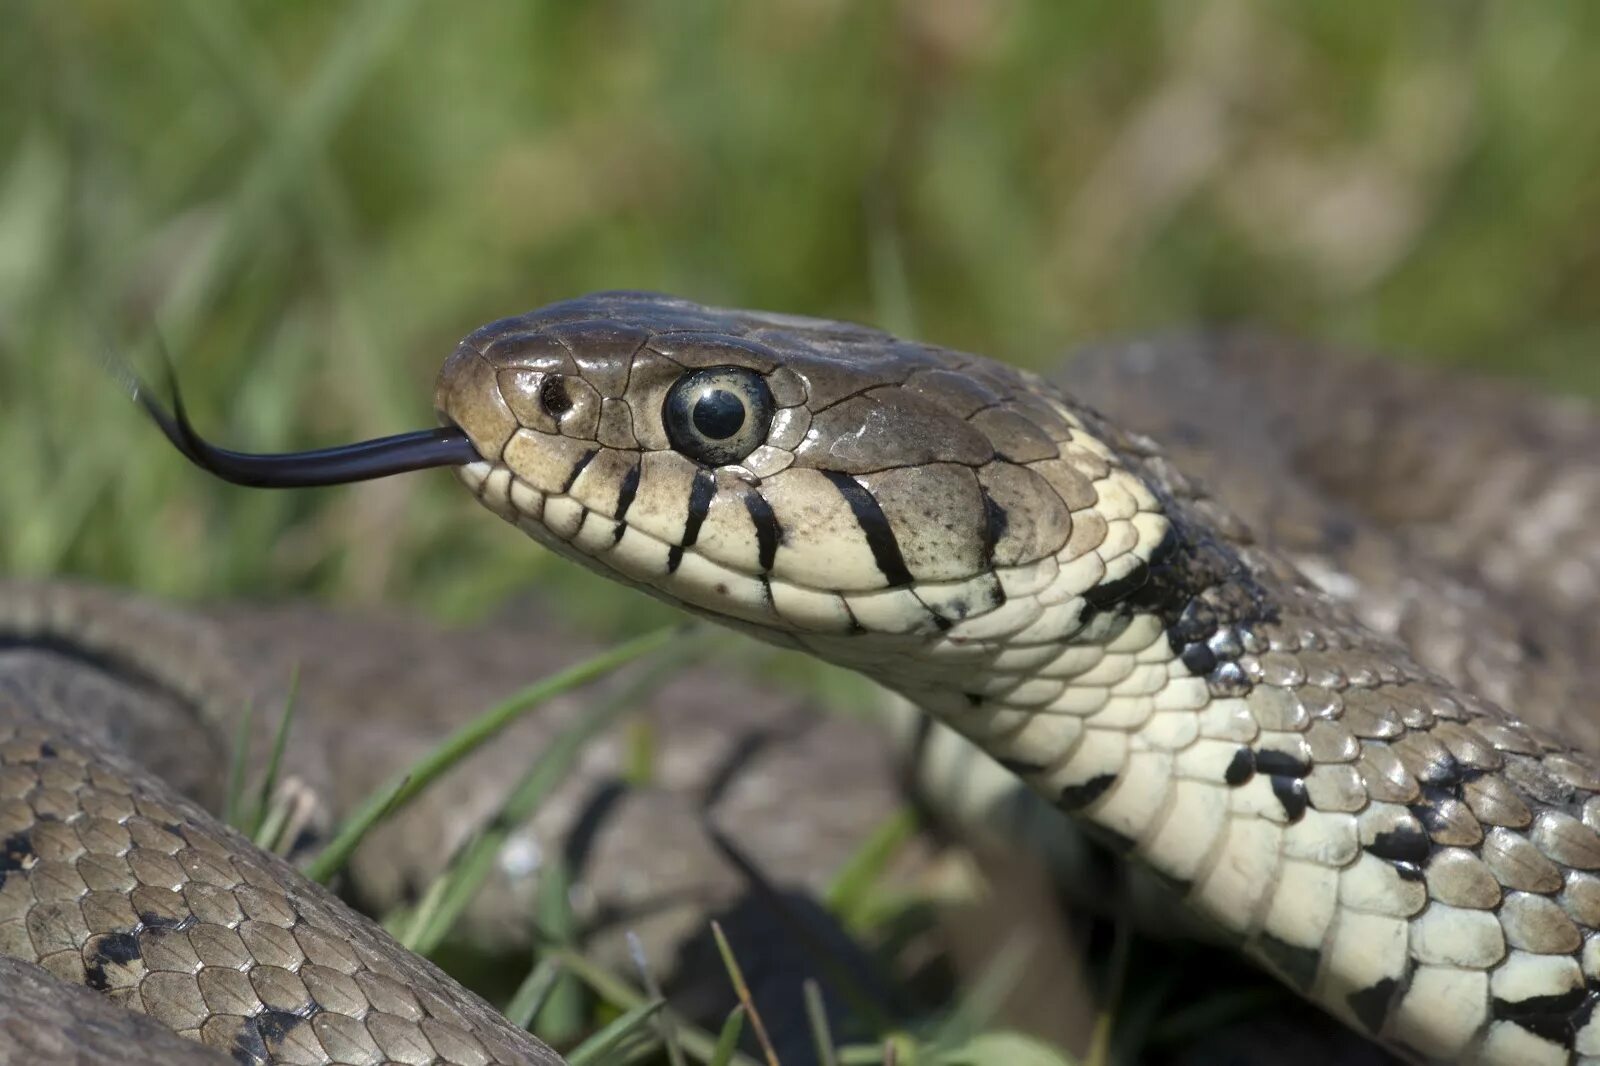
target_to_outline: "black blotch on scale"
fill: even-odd
[[[193,914],[186,914],[179,918],[171,918],[162,916],[149,912],[138,913],[141,928],[163,933],[185,932],[197,924],[198,920]]]
[[[1510,1021],[1538,1036],[1570,1048],[1575,1040],[1575,1033],[1582,1025],[1578,1015],[1592,1013],[1596,994],[1584,986],[1563,993],[1531,997],[1525,1000],[1509,1001],[1497,998],[1492,999],[1492,1012],[1494,1017]]]
[[[25,869],[27,862],[34,854],[29,835],[25,831],[10,835],[0,842],[0,887],[4,886],[8,873]]]
[[[753,489],[744,493],[744,502],[755,529],[758,549],[758,562],[763,572],[770,572],[774,564],[776,551],[781,539],[781,528],[770,504],[757,490]]]
[[[1215,654],[1207,644],[1195,641],[1184,646],[1180,654],[1180,658],[1186,668],[1192,675],[1206,677],[1216,668],[1218,661]]]
[[[1058,795],[1057,806],[1066,811],[1078,811],[1088,806],[1105,793],[1117,781],[1117,774],[1108,773],[1095,776],[1083,783],[1064,787]]]
[[[686,517],[681,542],[668,548],[667,573],[674,573],[680,565],[685,549],[694,545],[716,492],[715,476],[709,469],[701,468],[696,471],[691,486]]]
[[[107,964],[124,965],[142,957],[138,938],[132,933],[118,932],[104,935],[95,943],[85,967],[85,979],[88,986],[98,991],[107,991],[111,985],[105,968]]]
[[[244,1019],[240,1023],[229,1049],[230,1057],[241,1066],[263,1066],[270,1061],[268,1049],[254,1019]]]
[[[620,487],[613,534],[613,546],[621,541],[627,529],[625,518],[635,498],[641,475],[641,464],[637,459],[624,475]]]
[[[260,1034],[269,1047],[281,1046],[290,1033],[312,1018],[323,1012],[324,1008],[313,1000],[307,1007],[300,1011],[285,1011],[268,1008],[257,1015],[256,1020]]]
[[[561,489],[561,494],[567,494],[583,471],[592,461],[598,453],[598,449],[590,449],[585,451],[573,465]]]
[[[1282,806],[1288,823],[1295,824],[1301,820],[1309,806],[1308,794],[1303,780],[1274,774],[1269,778],[1273,792]]]
[[[1254,775],[1256,767],[1255,754],[1249,747],[1240,747],[1236,752],[1225,771],[1224,780],[1229,786],[1238,787],[1248,782]]]
[[[835,471],[823,470],[823,474],[836,488],[849,506],[864,535],[877,567],[885,577],[889,587],[901,587],[912,584],[914,579],[905,563],[892,526],[876,500],[869,491],[851,476]]]
[[[1128,574],[1121,578],[1099,584],[1084,593],[1084,598],[1089,606],[1095,610],[1103,610],[1128,598],[1148,583],[1151,573],[1150,564],[1141,562]]]
[[[1376,857],[1397,863],[1406,863],[1420,866],[1426,863],[1431,853],[1431,844],[1426,835],[1411,828],[1403,826],[1392,830],[1377,833],[1372,843],[1364,849]]]
[[[1310,766],[1294,756],[1284,752],[1265,749],[1254,753],[1255,768],[1261,773],[1294,778],[1305,778],[1310,772]]]
[[[983,556],[986,561],[992,562],[994,551],[1009,529],[1009,514],[986,490],[979,488],[985,511],[985,524]]]
[[[1367,1031],[1374,1034],[1380,1031],[1390,1012],[1391,1004],[1395,1002],[1402,983],[1394,978],[1384,978],[1365,989],[1351,993],[1346,997],[1347,1003],[1358,1020]],[[1409,972],[1404,982],[1409,985]]]
[[[1263,936],[1257,946],[1262,957],[1302,992],[1308,991],[1315,980],[1321,962],[1321,954],[1317,949],[1296,946],[1269,934]]]

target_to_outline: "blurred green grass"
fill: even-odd
[[[652,287],[714,302],[860,319],[1037,366],[1090,339],[1227,319],[1526,375],[1556,387],[1600,394],[1593,352],[1600,337],[1600,107],[1600,8],[1578,2],[1542,5],[1247,2],[1069,5],[1039,0],[816,0],[559,3],[45,2],[7,2],[0,54],[0,563],[8,573],[88,575],[178,596],[314,594],[349,601],[407,601],[453,617],[479,614],[523,586],[553,587],[594,625],[644,627],[664,615],[550,560],[467,503],[441,473],[340,490],[272,495],[221,487],[185,468],[97,372],[94,354],[111,337],[131,345],[157,325],[176,353],[198,423],[221,440],[264,450],[335,442],[428,424],[432,372],[457,338],[481,322],[597,287]]]
[[[175,353],[196,421],[217,440],[264,451],[339,442],[428,424],[432,374],[459,337],[480,323],[591,289],[646,286],[712,302],[856,319],[1042,368],[1084,341],[1228,320],[1525,377],[1549,387],[1600,397],[1600,64],[1600,7],[1575,0],[1544,5],[1218,2],[1078,5],[1042,0],[713,0],[497,3],[157,0],[0,0],[0,570],[13,575],[77,574],[179,597],[292,597],[411,604],[443,617],[477,617],[526,589],[557,597],[578,626],[637,632],[675,615],[551,558],[468,502],[442,472],[319,492],[261,493],[220,485],[184,465],[99,371],[97,352],[109,344],[145,350],[156,329]]]

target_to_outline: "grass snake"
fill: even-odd
[[[321,453],[261,458],[215,449],[145,396],[174,443],[202,465],[247,484],[326,483],[449,464],[482,503],[554,551],[620,581],[756,636],[863,672],[963,734],[1038,793],[1145,866],[1270,972],[1349,1026],[1414,1060],[1530,1064],[1600,1061],[1600,1022],[1590,1022],[1600,976],[1600,786],[1587,719],[1593,625],[1582,621],[1600,566],[1584,526],[1600,508],[1600,485],[1582,465],[1565,481],[1539,475],[1539,458],[1594,445],[1594,423],[1549,407],[1492,455],[1453,450],[1452,424],[1420,383],[1408,409],[1365,411],[1359,377],[1207,344],[1174,361],[1170,344],[1150,356],[1129,413],[1164,391],[1206,388],[1184,376],[1208,359],[1244,358],[1255,375],[1283,374],[1295,404],[1254,412],[1306,437],[1316,478],[1354,502],[1331,509],[1279,507],[1298,484],[1230,495],[1229,462],[1272,470],[1289,457],[1223,427],[1215,447],[1188,465],[1038,375],[840,322],[710,308],[654,294],[603,293],[493,323],[470,335],[444,365],[435,396],[442,429]],[[335,1061],[354,1043],[336,1001],[407,1021],[415,1061],[447,1061],[469,1042],[485,1061],[556,1061],[282,865],[201,824],[197,809],[142,771],[13,700],[1,711],[0,816],[12,893],[0,892],[1,951],[81,982],[86,958],[129,956],[105,981],[113,995],[152,980],[142,937],[198,921],[251,930],[252,976],[201,959],[170,1001],[171,1027],[227,1048],[243,1015],[211,1010],[202,981],[220,981],[244,1008],[303,1034],[304,1061]],[[1393,528],[1424,560],[1384,587],[1362,579],[1388,541],[1363,535],[1368,520]],[[98,886],[65,869],[98,849],[172,864],[158,890],[124,862]],[[1497,630],[1495,606],[1523,596],[1549,606],[1543,627]],[[96,919],[75,924],[41,892],[97,901]],[[1407,491],[1408,461],[1443,469],[1433,496]],[[262,911],[213,913],[222,881]],[[116,840],[67,840],[58,825],[91,826]],[[1356,415],[1400,425],[1378,435]]]

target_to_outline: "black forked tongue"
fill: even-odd
[[[173,403],[170,411],[151,395],[149,388],[125,367],[113,368],[133,397],[180,452],[199,467],[228,482],[253,487],[286,488],[312,487],[349,483],[432,467],[462,465],[481,458],[463,430],[450,426],[395,435],[342,446],[294,453],[256,454],[234,451],[213,445],[200,436],[189,421],[176,382],[168,377]]]

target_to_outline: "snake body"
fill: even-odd
[[[444,366],[435,397],[442,421],[464,432],[474,454],[458,473],[482,503],[555,551],[618,580],[759,637],[862,671],[965,735],[1050,802],[1141,862],[1265,968],[1350,1026],[1413,1060],[1517,1064],[1600,1062],[1600,1029],[1590,1017],[1600,979],[1600,775],[1571,739],[1593,690],[1582,662],[1593,628],[1553,625],[1531,643],[1493,629],[1493,601],[1538,583],[1552,601],[1579,600],[1598,568],[1560,521],[1532,534],[1489,506],[1462,520],[1394,490],[1370,507],[1433,550],[1414,584],[1350,591],[1351,515],[1302,530],[1276,527],[1274,499],[1246,500],[1244,523],[1150,439],[1123,429],[1042,377],[846,323],[710,308],[654,294],[604,293],[494,323],[469,336]],[[270,856],[261,855],[116,751],[111,737],[64,719],[52,701],[11,686],[0,705],[0,826],[0,951],[107,992],[252,1061],[455,1061],[453,1048],[482,1048],[481,1061],[556,1061],[552,1055]],[[1318,477],[1360,483],[1368,463],[1350,441],[1331,431]],[[174,931],[242,950],[162,965]],[[1572,562],[1561,579],[1531,581],[1532,560],[1566,536]],[[1567,519],[1597,511],[1581,477],[1552,491]],[[300,934],[338,939],[355,960],[310,957]],[[1470,569],[1499,590],[1469,604],[1452,591]],[[1456,462],[1463,488],[1500,456]],[[84,860],[110,865],[116,878],[88,885]],[[243,892],[267,912],[216,910]],[[407,1038],[391,1048],[350,1018]],[[1513,461],[1488,482],[1519,485]],[[1218,461],[1269,462],[1246,448]],[[1227,489],[1226,465],[1205,474]]]
[[[1417,1059],[1516,1064],[1566,1063],[1600,1054],[1590,982],[1600,978],[1600,777],[1586,754],[1421,665],[1400,642],[1371,630],[1171,465],[1155,442],[1120,430],[1038,377],[982,359],[836,323],[713,309],[667,298],[623,293],[584,298],[492,324],[468,337],[443,368],[435,400],[441,418],[465,430],[482,458],[459,471],[482,503],[553,550],[629,584],[768,639],[862,671],[960,731],[1042,794],[1145,862],[1274,974],[1351,1025]],[[729,452],[719,396],[701,428],[720,445],[708,463],[697,441],[669,433],[673,405],[705,400],[708,368],[743,407],[747,440]]]

